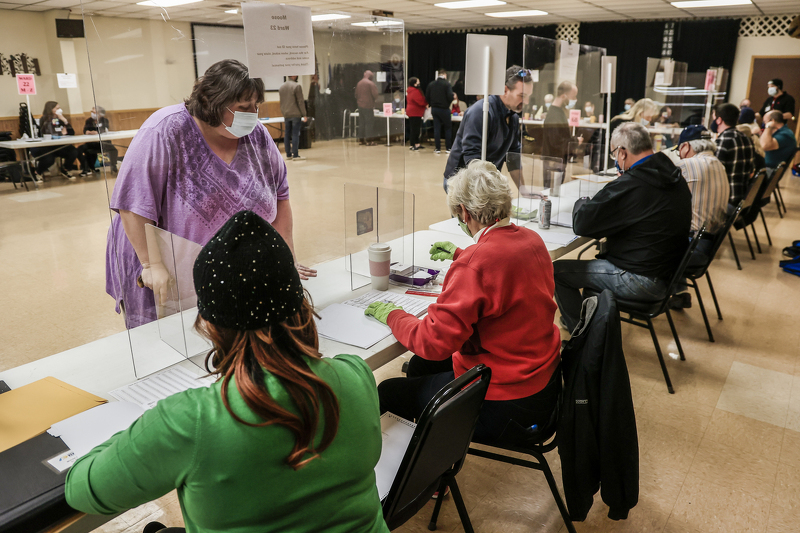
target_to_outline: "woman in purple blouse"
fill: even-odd
[[[144,226],[150,224],[204,246],[231,216],[242,210],[251,210],[272,224],[294,252],[292,234],[292,213],[289,200],[286,166],[272,138],[258,121],[257,106],[264,101],[264,88],[262,79],[250,77],[246,67],[236,60],[223,60],[213,65],[196,81],[191,95],[185,102],[161,109],[147,119],[134,138],[124,158],[109,206],[120,215],[114,217],[109,231],[106,259],[106,290],[117,301],[117,311],[124,310],[128,329],[156,320],[155,294],[166,298],[170,278],[160,259],[149,257]],[[295,263],[302,280],[316,275],[316,271]]]

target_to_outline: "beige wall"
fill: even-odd
[[[800,56],[800,40],[786,36],[780,37],[739,37],[731,75],[731,93],[728,101],[737,105],[746,97],[750,73],[752,56],[764,56],[791,55]],[[758,107],[767,96],[765,87],[763,99],[751,103]],[[799,95],[794,95],[797,99]]]

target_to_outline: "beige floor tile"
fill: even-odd
[[[694,530],[704,533],[761,533],[765,531],[770,507],[769,499],[760,499],[737,488],[729,488],[713,484],[707,480],[689,475],[684,485],[669,520],[686,525],[688,531]]]
[[[670,516],[664,529],[662,533],[704,533],[704,530],[696,529],[691,527],[675,518],[674,516]]]
[[[679,394],[668,394],[666,390],[660,393],[658,388],[636,410],[637,417],[642,416],[648,419],[673,428],[679,431],[696,435],[701,435],[705,432],[714,410],[712,406],[694,403],[685,403]]]
[[[780,507],[793,510],[800,515],[800,467],[783,464],[778,465],[777,480],[774,487],[774,493],[772,503]]]
[[[608,518],[608,507],[600,501],[595,503],[585,521],[581,523],[574,523],[577,533],[592,532],[603,532],[613,533],[620,532],[641,533],[646,532],[659,533],[663,530],[669,515],[660,511],[658,507],[645,500],[640,499],[638,505],[631,510],[627,519],[615,521]]]
[[[787,428],[784,434],[780,457],[779,461],[784,464],[800,467],[800,432]]]
[[[718,409],[713,412],[711,421],[704,436],[711,441],[738,449],[744,453],[761,456],[765,459],[775,463],[780,459],[784,428],[758,421],[751,418]]]
[[[792,388],[792,379],[791,375],[738,362],[734,362],[717,404],[717,408],[752,418],[785,428]]]
[[[798,530],[798,513],[797,509],[789,509],[781,507],[773,503],[770,508],[768,525],[766,533],[796,533]]]
[[[787,416],[786,427],[795,431],[800,431],[800,376],[793,376],[793,383]]]
[[[718,443],[704,436],[693,461],[687,479],[692,478],[723,487],[744,491],[759,499],[770,500],[774,488],[778,463],[767,459],[763,455],[746,452],[736,447]]]

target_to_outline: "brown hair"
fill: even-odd
[[[43,109],[42,115],[40,118],[40,129],[44,127],[44,124],[48,123],[53,120],[54,115],[53,111],[58,104],[56,101],[47,101]]]
[[[314,459],[331,444],[338,430],[339,418],[339,404],[334,392],[327,383],[311,371],[304,358],[321,359],[313,308],[306,293],[301,310],[278,326],[267,326],[261,329],[242,331],[215,325],[198,316],[194,327],[212,342],[213,346],[205,361],[207,371],[223,376],[221,391],[224,405],[234,419],[247,426],[260,427],[276,424],[284,426],[295,435],[295,445],[284,461],[296,471]],[[236,379],[236,386],[247,406],[264,421],[260,423],[250,423],[235,414],[229,403],[227,392],[232,378]],[[295,414],[278,404],[266,389],[265,372],[272,374],[281,382],[299,414]],[[322,411],[324,428],[319,446],[315,446],[314,441],[320,421],[320,411]],[[209,369],[209,362],[213,363],[215,370]],[[305,454],[313,454],[304,460]]]
[[[220,61],[209,67],[203,75],[196,80],[191,95],[185,101],[187,109],[191,115],[213,127],[220,126],[224,109],[232,103],[238,101],[248,100],[255,96],[257,104],[264,102],[264,84],[261,78],[250,78],[248,68],[237,60],[228,59]]]

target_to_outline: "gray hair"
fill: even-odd
[[[637,155],[647,150],[652,150],[652,142],[649,133],[645,127],[640,124],[628,122],[621,125],[614,130],[611,137],[611,145],[624,148],[633,155]]]
[[[715,143],[709,139],[694,139],[696,140],[687,141],[693,151],[698,154],[702,152],[711,151],[712,153],[716,152],[717,147]]]
[[[506,177],[502,175],[492,163],[475,159],[468,166],[462,169],[448,180],[448,206],[452,215],[457,216],[459,211],[459,207],[462,203],[469,214],[477,219],[480,224],[489,226],[500,220],[510,216],[511,206],[511,191]]]

